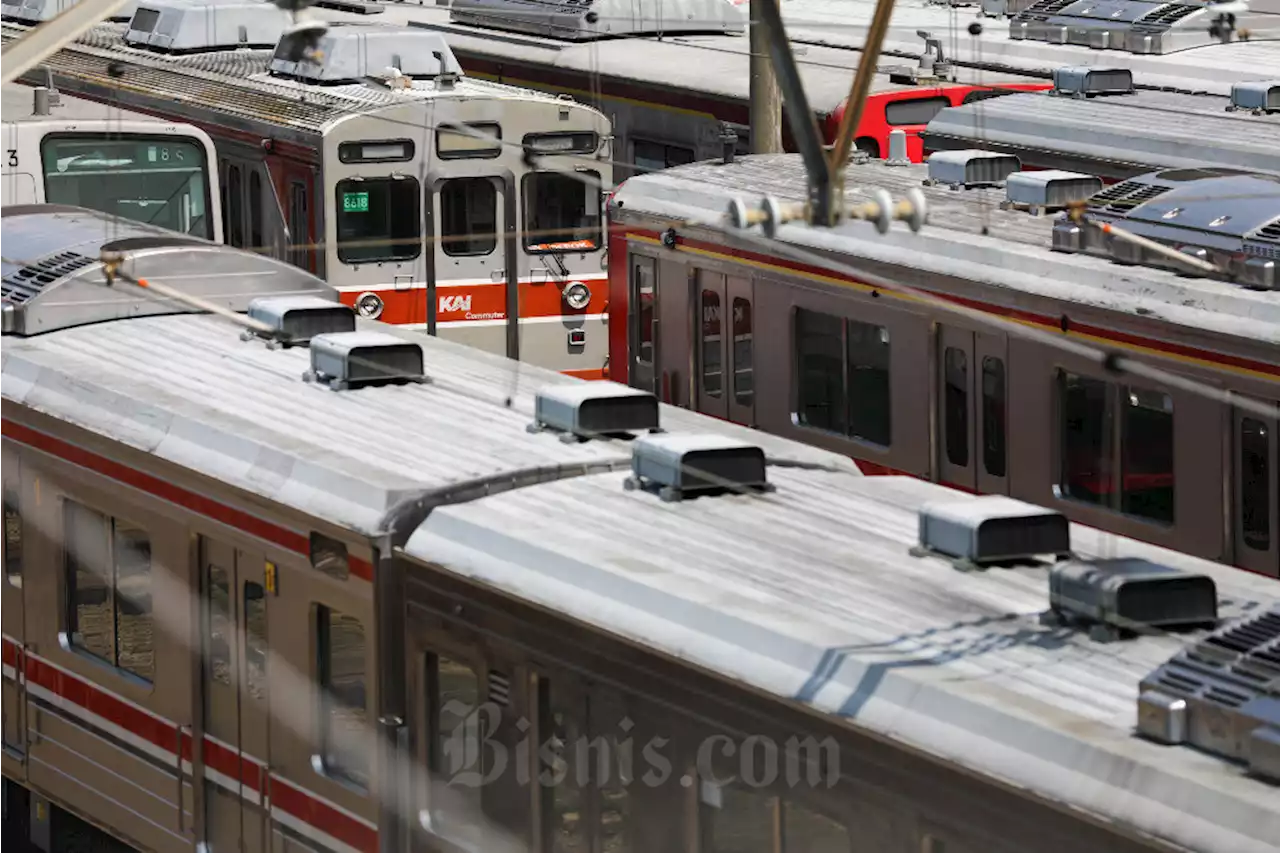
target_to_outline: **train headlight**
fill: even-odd
[[[376,293],[370,292],[365,292],[358,297],[355,304],[356,311],[362,317],[370,319],[377,319],[382,313],[384,309],[384,305],[383,301]]]
[[[580,310],[586,307],[589,303],[591,298],[591,294],[590,290],[586,284],[580,281],[575,281],[568,284],[563,291],[563,298],[565,302],[571,309]]]

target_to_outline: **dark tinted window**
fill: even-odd
[[[261,176],[258,171],[254,170],[249,173],[249,199],[248,203],[249,225],[249,248],[260,249],[264,248],[263,229],[263,197]]]
[[[891,442],[890,381],[890,344],[888,330],[881,326],[850,320],[847,324],[849,435],[887,447]]]
[[[699,299],[702,332],[700,342],[701,391],[709,397],[719,398],[722,392],[723,372],[721,349],[722,340],[721,331],[722,322],[721,299],[717,291],[710,289],[701,289]]]
[[[953,465],[965,467],[969,464],[969,403],[968,399],[969,379],[967,353],[958,347],[947,347],[944,351],[944,395],[943,404],[945,448],[948,461]]]
[[[1170,395],[1133,388],[1123,389],[1121,511],[1151,520],[1169,524],[1174,522],[1174,466],[1173,403]]]
[[[887,124],[895,126],[920,125],[927,125],[940,110],[950,105],[950,101],[942,96],[937,98],[914,98],[892,101],[886,105],[885,114]]]
[[[633,139],[633,156],[634,164],[640,171],[653,171],[660,170],[670,167],[694,162],[694,151],[687,148],[639,139]]]
[[[307,270],[313,270],[311,259],[313,255],[307,246],[311,241],[308,210],[308,191],[306,185],[300,182],[292,182],[290,186],[289,213],[289,226],[292,240],[289,253],[290,263]]]
[[[6,486],[3,491],[4,537],[4,554],[3,559],[6,578],[11,585],[19,588],[22,584],[23,548],[23,526],[19,506],[18,489]]]
[[[733,352],[734,394],[735,400],[739,405],[750,406],[753,402],[753,328],[752,305],[748,299],[736,297],[732,300],[733,316]]]
[[[523,201],[525,220],[525,248],[530,251],[592,251],[600,247],[601,209],[598,172],[578,172],[582,179],[558,172],[540,172],[526,175],[523,180]]]
[[[344,180],[337,183],[335,203],[337,214],[338,256],[341,261],[351,264],[384,261],[408,260],[419,256],[421,248],[419,185],[414,178],[377,178],[361,180]]]
[[[844,368],[843,321],[838,317],[798,308],[795,317],[795,329],[794,333],[798,398],[796,412],[800,423],[812,427],[843,433],[846,425],[846,401],[843,372]]]
[[[229,165],[227,169],[226,186],[224,190],[224,231],[228,244],[235,247],[244,247],[244,231],[243,188],[241,167],[234,165]]]
[[[486,178],[460,178],[445,181],[440,190],[440,205],[442,249],[449,256],[476,256],[490,254],[497,247],[497,191],[492,181]]]
[[[987,355],[982,361],[982,419],[983,441],[983,464],[988,474],[997,477],[1006,477],[1006,383],[1004,361]]]
[[[322,713],[323,760],[327,770],[360,785],[366,785],[368,780],[368,751],[366,694],[367,680],[365,631],[361,621],[326,606],[317,606],[318,679],[321,693]]]
[[[1108,505],[1112,491],[1112,413],[1108,398],[1108,385],[1102,381],[1063,372],[1060,376],[1061,440],[1061,488],[1064,494],[1080,501]]]
[[[654,359],[654,331],[656,316],[653,261],[649,259],[639,259],[634,262],[633,270],[635,278],[634,290],[637,302],[636,309],[638,320],[638,341],[636,356],[638,363],[652,366]]]
[[[1242,418],[1240,425],[1239,442],[1240,464],[1240,514],[1244,542],[1249,548],[1265,551],[1271,547],[1270,467],[1270,442],[1268,427],[1263,421],[1251,418]]]

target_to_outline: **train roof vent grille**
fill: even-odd
[[[675,501],[704,494],[769,491],[774,488],[767,482],[765,454],[760,447],[724,436],[714,435],[663,434],[643,436],[637,439],[632,446],[632,475],[624,482],[627,489],[640,489],[655,492],[665,501]]]
[[[1114,197],[1102,209],[1109,213],[1120,214],[1128,213],[1138,206],[1155,198],[1170,190],[1171,187],[1148,184],[1139,184],[1131,187],[1129,192],[1121,196]]]
[[[274,4],[252,0],[141,0],[124,35],[124,41],[134,47],[169,53],[186,53],[273,47],[281,37],[287,22],[286,14]]]
[[[420,345],[388,333],[359,331],[325,334],[313,337],[310,342],[311,370],[303,375],[303,380],[325,382],[332,390],[344,390],[363,386],[425,381],[423,349]]]
[[[442,33],[411,26],[386,26],[366,24],[333,24],[318,42],[317,53],[321,58],[318,63],[309,59],[294,61],[291,55],[295,49],[288,38],[280,42],[269,64],[269,73],[310,83],[330,85],[357,83],[372,78],[384,78],[392,67],[406,78],[427,79],[447,75],[463,76],[463,71]]]
[[[1057,565],[1050,571],[1049,590],[1050,609],[1055,617],[1089,626],[1095,639],[1106,640],[1154,630],[1213,627],[1217,620],[1217,597],[1215,584],[1209,576],[1189,574],[1141,559],[1107,559],[1088,562],[1070,562]]]
[[[1031,172],[1017,172],[1007,177],[1005,206],[1020,209],[1027,209],[1036,214],[1045,211],[1060,210],[1074,203],[1085,201],[1095,196],[1102,187],[1102,180],[1095,176],[1058,170],[1044,170]]]
[[[545,429],[559,432],[565,441],[615,436],[659,429],[659,406],[656,398],[652,393],[611,382],[591,382],[579,384],[554,385],[542,389],[536,394],[534,422],[528,427],[531,433]]]
[[[95,260],[75,252],[67,251],[27,264],[4,276],[2,298],[16,305],[22,305],[35,297],[49,285],[58,281],[75,271],[93,264]]]
[[[1020,171],[1022,162],[1016,156],[974,149],[942,151],[931,154],[927,162],[928,174],[925,185],[950,185],[951,189],[1002,186],[1010,174]]]
[[[1090,66],[1074,66],[1055,69],[1053,73],[1054,94],[1084,98],[1113,95],[1129,94],[1134,91],[1133,75],[1129,69],[1112,67]]]
[[[1233,84],[1231,91],[1231,104],[1225,109],[1229,111],[1246,110],[1256,115],[1280,112],[1280,80],[1265,80],[1263,81],[1250,81]]]
[[[1161,0],[1052,0],[1033,5],[1013,15],[1010,21],[1010,38],[1122,51],[1138,54],[1163,54],[1219,43],[1223,37],[1216,22],[1220,14],[1211,0],[1185,0],[1173,3]],[[1276,9],[1265,0],[1255,0],[1249,8],[1233,13],[1236,32],[1247,30],[1264,31]]]
[[[1169,25],[1202,8],[1201,5],[1174,3],[1158,7],[1148,12],[1138,19],[1137,24]]]
[[[249,304],[248,317],[270,326],[271,332],[246,331],[243,337],[247,339],[253,337],[268,338],[269,346],[278,345],[286,347],[308,344],[316,335],[356,331],[355,313],[350,307],[334,301],[314,296],[286,296],[256,298]]]
[[[661,3],[633,3],[628,0],[453,0],[449,16],[453,22],[482,28],[517,32],[570,42],[646,34],[705,33],[737,33],[743,31],[746,23],[743,5],[719,0],[667,0]]]
[[[1068,522],[1061,513],[1002,496],[986,496],[959,502],[935,502],[924,505],[919,512],[919,546],[915,551],[918,555],[933,554],[976,565],[1002,562],[1031,560],[1048,555],[1064,555],[1070,552],[1070,536]]]
[[[0,15],[5,19],[31,24],[38,24],[50,20],[83,0],[5,0],[0,6]],[[127,20],[133,15],[136,3],[127,3],[108,17],[113,21]]]
[[[1138,733],[1165,744],[1185,744],[1245,764],[1252,773],[1280,782],[1280,607],[1274,607],[1225,626],[1185,648],[1142,680],[1138,705]]]

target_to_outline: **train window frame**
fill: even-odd
[[[950,99],[945,96],[927,96],[925,97],[903,97],[887,100],[884,106],[885,123],[892,128],[899,128],[925,126],[940,112],[944,109],[952,106]],[[935,105],[939,107],[924,121],[916,120],[920,117],[914,114],[911,121],[894,120],[893,115],[909,109],[920,111],[924,105]]]
[[[521,178],[521,198],[523,233],[521,242],[524,252],[530,255],[563,254],[575,252],[590,253],[599,251],[604,247],[603,200],[600,190],[596,189],[594,202],[587,198],[584,203],[583,218],[594,224],[591,229],[592,237],[551,243],[532,243],[544,229],[536,227],[537,206],[530,201],[540,192],[536,185],[542,181],[559,181],[570,182],[585,191],[590,189],[588,183],[559,171],[543,171],[531,171]],[[582,174],[595,181],[597,188],[601,177],[599,171],[585,169]]]
[[[263,210],[264,206],[263,183],[261,171],[255,167],[248,170],[247,192],[248,198],[247,204],[248,218],[248,249],[258,251],[265,249],[265,238]]]
[[[1166,527],[1175,526],[1177,517],[1176,506],[1176,429],[1175,404],[1171,393],[1127,385],[1118,388],[1122,401],[1119,420],[1120,437],[1116,463],[1119,469],[1120,483],[1117,509],[1126,516]],[[1135,467],[1146,467],[1136,464],[1132,453],[1136,448],[1167,448],[1167,462],[1169,473],[1167,516],[1144,508],[1144,504],[1137,500],[1130,487],[1129,476]],[[1151,433],[1131,440],[1131,432],[1136,412],[1148,412],[1166,416],[1162,421],[1168,432],[1167,442],[1158,441]],[[1125,399],[1129,405],[1122,405]],[[1152,404],[1159,401],[1159,407]]]
[[[1073,472],[1077,471],[1076,455],[1069,443],[1073,434],[1069,428],[1068,419],[1072,412],[1069,408],[1071,402],[1068,395],[1070,382],[1077,379],[1087,399],[1087,385],[1101,387],[1102,404],[1097,432],[1101,445],[1095,455],[1095,461],[1109,482],[1114,480],[1115,438],[1114,384],[1092,376],[1060,368],[1056,377],[1056,415],[1058,470],[1055,480],[1055,489],[1059,497],[1087,506],[1108,510],[1113,509],[1106,495],[1110,493],[1111,485],[1107,484],[1108,491],[1098,498],[1082,495],[1074,491],[1074,486],[1070,481]],[[1082,417],[1088,417],[1087,411]]]
[[[103,512],[76,500],[63,497],[60,509],[62,529],[61,563],[64,630],[59,632],[59,641],[63,649],[111,670],[124,678],[137,684],[153,687],[156,673],[156,652],[152,584],[155,568],[153,538],[147,527],[117,515]],[[121,616],[120,577],[121,549],[118,531],[121,525],[142,534],[141,540],[145,547],[146,611],[130,615],[144,616],[150,628],[145,633],[150,642],[149,661],[145,672],[122,661],[120,650]],[[97,544],[103,549],[96,556],[109,562],[111,574],[104,585],[104,601],[110,615],[110,651],[107,656],[92,648],[81,631],[78,575],[82,565],[88,558],[74,554],[77,548],[70,543],[79,539],[72,531],[77,527],[71,516],[81,513],[95,525],[103,539]]]
[[[350,561],[349,550],[346,544],[337,539],[312,530],[309,535],[308,557],[312,568],[336,580],[345,581],[350,577]]]
[[[566,130],[540,133],[530,133],[523,135],[521,143],[524,152],[537,156],[545,156],[594,154],[599,148],[601,143],[599,133],[593,130]],[[587,137],[591,143],[575,146],[571,144],[566,148],[539,148],[538,143],[544,140],[554,140],[568,138],[572,141],[576,137]]]
[[[498,226],[499,192],[492,178],[484,176],[460,176],[443,179],[436,191],[438,202],[439,239],[441,251],[448,257],[483,257],[494,254],[499,244]],[[476,232],[469,229],[476,224],[469,215],[469,211],[464,215],[467,219],[465,228],[459,233],[449,232],[450,216],[446,211],[445,193],[447,189],[458,185],[487,187],[489,194],[489,220],[492,224],[488,232]],[[484,247],[478,250],[467,248],[479,242],[477,235],[485,237]],[[467,202],[472,199],[469,190],[464,190]]]
[[[336,253],[340,262],[350,266],[358,266],[366,264],[401,263],[417,259],[422,253],[422,212],[421,189],[418,179],[408,175],[381,175],[365,177],[350,176],[337,181],[334,186]],[[344,211],[344,196],[348,193],[357,193],[363,190],[371,198],[363,213],[371,212],[373,208],[371,192],[376,187],[386,187],[385,206],[385,235],[378,237],[360,236],[357,240],[373,240],[380,244],[369,248],[387,248],[385,253],[363,257],[352,257],[349,253],[353,250],[343,245],[347,242],[342,236],[345,217],[355,215],[358,211]],[[392,195],[392,187],[404,187],[402,203],[412,199],[412,221],[396,208]],[[398,227],[404,227],[405,238],[395,236]],[[403,253],[396,253],[397,247],[404,247]]]
[[[827,433],[881,451],[892,449],[893,437],[892,334],[889,325],[864,321],[820,310],[797,306],[792,309],[790,328],[791,335],[792,379],[791,415],[793,423],[801,428]],[[826,405],[839,420],[827,425],[815,424],[806,420],[804,354],[799,347],[814,340],[816,335],[801,334],[802,319],[806,316],[819,317],[824,325],[838,324],[840,348],[838,385],[839,399],[832,398]],[[867,413],[868,406],[854,404],[867,399],[863,396],[855,399],[854,384],[855,371],[864,371],[867,377],[872,371],[883,374],[884,394],[882,410],[877,416],[883,422],[875,423]],[[884,346],[884,365],[878,365],[867,361],[860,366],[855,364],[855,355],[866,355],[874,351],[864,347],[862,352],[855,350],[854,328],[858,329],[857,343],[862,344],[871,337],[879,337]],[[831,392],[832,371],[827,370],[826,391]],[[834,338],[833,329],[828,328],[823,337]],[[836,356],[827,353],[828,360]]]
[[[986,354],[981,361],[982,448],[983,468],[989,476],[1002,478],[1008,475],[1008,410],[1007,406],[1008,392],[1007,370],[1003,358]],[[992,393],[993,387],[999,389],[998,397]],[[988,377],[992,379],[993,385],[988,385]],[[990,370],[994,366],[998,366],[998,370]]]
[[[189,231],[187,236],[195,236],[211,241],[215,239],[215,223],[213,217],[213,203],[210,173],[219,163],[216,152],[212,154],[199,138],[184,134],[162,135],[151,133],[112,133],[56,132],[47,134],[40,140],[40,170],[45,200],[50,203],[49,180],[50,175],[45,164],[48,146],[60,140],[91,142],[95,141],[119,143],[126,141],[137,145],[187,143],[200,155],[201,162],[198,168],[201,176],[200,185],[203,197],[204,213],[203,218],[204,226],[199,233]]]
[[[351,613],[316,601],[312,606],[312,626],[314,642],[314,678],[317,688],[317,743],[320,751],[312,755],[313,770],[322,776],[362,794],[368,793],[374,767],[369,755],[352,749],[351,754],[362,754],[362,761],[350,761],[350,755],[343,755],[334,749],[334,729],[338,710],[360,708],[362,719],[361,728],[367,728],[372,717],[370,711],[370,668],[368,664],[369,634],[364,621]],[[344,701],[332,690],[333,668],[332,639],[334,616],[348,619],[360,629],[360,692],[364,705]]]
[[[288,251],[290,264],[307,271],[313,271],[312,252],[308,247],[311,242],[309,190],[307,183],[296,178],[289,181],[289,195],[288,226],[291,239]]]
[[[4,544],[3,564],[6,583],[17,590],[23,587],[23,563],[24,523],[21,504],[19,484],[6,481],[3,486]]]
[[[1244,415],[1238,422],[1236,443],[1240,476],[1240,484],[1237,490],[1239,504],[1238,521],[1241,542],[1252,551],[1267,553],[1272,549],[1274,542],[1271,520],[1271,438],[1267,435],[1272,426],[1265,419]],[[1253,500],[1246,501],[1247,485],[1245,476],[1254,466],[1254,475],[1250,481],[1255,486],[1252,491]],[[1260,439],[1260,447],[1250,448],[1252,441],[1246,439],[1251,423],[1254,432]],[[1249,456],[1261,462],[1256,466],[1247,465]],[[1253,519],[1260,520],[1260,524],[1250,524]],[[1246,513],[1246,507],[1252,507],[1252,512]]]
[[[734,402],[738,405],[747,407],[754,406],[754,315],[753,300],[744,296],[731,294],[729,299],[730,335],[730,354],[732,370],[732,389]],[[743,316],[746,323],[739,323],[738,304],[744,306]]]
[[[969,395],[970,366],[966,350],[958,346],[945,346],[943,352],[943,422],[944,452],[949,463],[960,468],[967,468],[970,462]]]
[[[413,139],[403,138],[395,139],[362,140],[339,143],[338,150],[339,161],[344,164],[362,164],[373,163],[406,162],[413,160],[416,152],[416,147]],[[383,157],[364,157],[365,146],[376,146],[378,145],[405,145],[405,153],[399,156]]]
[[[482,121],[478,122],[449,123],[438,126],[435,132],[435,155],[441,160],[494,159],[501,156],[504,147],[501,124],[497,122]],[[477,143],[481,141],[457,132],[456,128],[464,128],[476,130],[491,129],[495,131],[493,138],[494,145],[486,148],[470,148],[450,149],[442,144],[442,132],[470,139]]]
[[[631,146],[631,166],[646,173],[663,170],[696,162],[696,150],[685,146],[633,135],[630,140]],[[641,166],[639,160],[639,150],[641,146],[650,146],[661,151],[663,166],[657,167]],[[670,154],[674,151],[682,152],[682,156],[687,153],[688,158],[673,162]],[[657,162],[656,158],[650,158],[653,162]]]

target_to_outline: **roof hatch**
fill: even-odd
[[[83,0],[5,0],[0,6],[0,15],[5,19],[31,24],[38,24],[50,20]],[[125,4],[114,12],[108,19],[115,21],[127,20],[132,17],[137,2]]]
[[[334,23],[317,43],[319,63],[306,59],[294,62],[287,58],[291,47],[282,41],[268,67],[272,74],[319,84],[345,84],[361,82],[368,78],[383,78],[392,67],[408,78],[433,78],[443,74],[463,75],[462,69],[441,33],[417,27]]]
[[[450,15],[452,22],[490,29],[512,31],[567,41],[583,41],[611,37],[650,34],[699,33],[735,33],[743,31],[746,23],[743,7],[726,0],[666,0],[660,3],[636,3],[629,0],[452,0]]]
[[[1172,2],[1157,0],[1040,0],[1013,16],[1009,26],[1010,38],[1124,51],[1139,54],[1164,54],[1221,42],[1230,38],[1231,28],[1224,30],[1217,24],[1222,4],[1204,0],[1179,0]],[[1280,11],[1280,0],[1253,0],[1246,11],[1233,4],[1234,32],[1246,30],[1266,32],[1271,16]]]
[[[1158,242],[1219,267],[1224,277],[1251,287],[1273,289],[1280,287],[1276,266],[1280,259],[1280,177],[1225,168],[1163,170],[1106,187],[1087,202],[1087,216],[1098,223],[1115,223],[1127,231]],[[1092,254],[1125,263],[1164,267],[1186,274],[1187,267],[1162,254],[1144,248],[1131,241],[1064,219],[1054,223],[1053,244],[1054,250]]]
[[[255,0],[140,0],[129,24],[123,40],[132,46],[166,52],[185,53],[230,50],[244,48],[271,48],[277,43],[287,23],[286,14],[272,3]]]
[[[1252,773],[1280,783],[1280,606],[1230,624],[1186,648],[1141,681],[1138,702],[1138,731],[1144,736],[1165,744],[1186,744],[1246,765]]]

